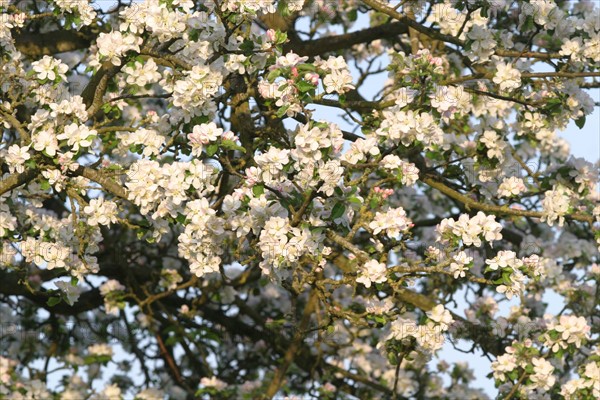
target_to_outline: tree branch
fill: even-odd
[[[99,33],[95,32],[90,29],[83,29],[79,31],[73,30],[57,30],[45,33],[31,32],[13,33],[16,48],[22,53],[31,57],[38,58],[44,55],[50,55],[89,48]]]
[[[39,171],[35,169],[29,169],[19,174],[12,174],[6,177],[0,177],[0,196],[7,192],[31,181],[37,177]]]
[[[436,189],[445,194],[449,197],[462,203],[469,209],[470,208],[499,215],[510,215],[536,218],[540,218],[544,216],[543,212],[510,208],[506,205],[502,206],[481,203],[447,186],[443,183],[436,180],[429,176],[425,176],[420,180],[429,186]],[[567,215],[566,218],[583,222],[593,223],[593,216],[579,213]]]
[[[369,43],[378,39],[390,39],[394,36],[407,33],[408,29],[407,25],[403,22],[392,22],[354,32],[306,41],[299,42],[295,41],[291,41],[284,46],[284,52],[293,51],[300,55],[312,57],[326,53],[342,50],[348,50],[351,46],[362,43]]]

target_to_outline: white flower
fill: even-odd
[[[65,74],[69,69],[68,65],[64,64],[59,60],[47,55],[46,55],[40,60],[36,61],[32,63],[32,68],[37,74],[37,78],[40,80],[44,80],[55,81],[58,77],[65,81],[67,79]]]
[[[140,128],[134,132],[118,133],[116,137],[120,139],[123,146],[129,147],[133,145],[139,145],[143,146],[142,155],[146,157],[154,156],[158,156],[162,147],[165,145],[165,137],[156,131],[155,130]]]
[[[10,173],[15,172],[22,173],[25,169],[25,162],[31,158],[31,156],[28,151],[30,146],[25,146],[21,147],[15,144],[9,147],[7,152],[5,156],[5,160],[9,167]]]
[[[443,330],[447,330],[449,325],[454,321],[452,316],[450,312],[445,309],[443,305],[439,304],[427,312],[427,316],[433,321],[440,325]]]
[[[319,170],[319,175],[323,181],[323,183],[319,191],[320,192],[324,193],[328,196],[332,196],[334,192],[335,188],[339,184],[344,172],[344,170],[338,160],[330,160],[325,163]]]
[[[600,362],[590,362],[586,364],[582,376],[585,380],[582,386],[590,388],[592,390],[592,394],[594,398],[600,397]]]
[[[452,7],[449,2],[442,2],[444,3],[439,3],[432,6],[432,11],[428,17],[427,22],[437,23],[440,27],[440,33],[456,36],[463,25],[466,18],[466,10],[461,11]]]
[[[548,326],[548,330],[552,329],[560,333],[561,333],[561,338],[569,344],[573,343],[577,348],[581,347],[582,341],[589,338],[590,327],[587,323],[585,317],[577,317],[573,315],[561,315],[559,319],[559,324],[551,324]]]
[[[94,9],[87,0],[55,0],[56,5],[64,12],[76,14],[78,15],[82,25],[90,25],[93,21],[97,14]]]
[[[496,45],[496,41],[494,40],[492,32],[483,26],[477,25],[473,25],[471,29],[467,34],[468,39],[472,40],[471,47],[468,53],[468,57],[474,62],[477,58],[479,62],[487,61],[494,52]]]
[[[496,258],[486,260],[485,262],[491,270],[496,270],[499,268],[511,268],[515,271],[523,265],[522,261],[516,257],[516,253],[512,251],[503,251],[498,251]]]
[[[101,344],[95,344],[88,347],[88,351],[90,355],[105,356],[111,356],[113,355],[113,351],[111,347],[109,345],[100,343]]]
[[[342,160],[350,163],[355,164],[360,161],[365,160],[366,155],[376,156],[381,153],[377,145],[377,137],[368,137],[365,139],[359,138],[351,144],[350,149],[343,154],[341,158]]]
[[[393,95],[394,101],[395,99],[395,104],[401,108],[405,106],[414,102],[414,100],[419,91],[403,87],[396,91]]]
[[[117,222],[117,204],[112,201],[101,198],[91,199],[89,205],[83,208],[83,212],[88,215],[87,223],[94,226],[99,225],[109,225]]]
[[[383,168],[391,170],[399,170],[401,178],[401,182],[405,185],[409,186],[414,184],[418,180],[419,174],[419,169],[413,163],[407,162],[401,159],[397,156],[392,154],[387,154],[381,161]]]
[[[518,195],[526,190],[525,184],[521,178],[513,177],[504,178],[502,183],[499,185],[498,192],[499,197],[510,197]]]
[[[469,109],[471,103],[471,99],[468,94],[468,92],[460,85],[455,86],[437,86],[434,92],[429,95],[432,107],[435,107],[445,118],[452,117],[453,113],[461,112],[461,113]]]
[[[163,400],[165,395],[162,391],[154,388],[148,388],[138,393],[135,397],[135,399],[140,400]]]
[[[453,257],[454,262],[450,263],[450,270],[453,274],[454,278],[457,279],[460,277],[465,277],[465,271],[468,269],[467,266],[469,264],[473,261],[473,258],[468,256],[464,251],[461,251]]]
[[[275,147],[270,147],[265,153],[255,156],[255,160],[261,171],[261,177],[264,182],[269,184],[279,179],[285,165],[287,165],[290,161],[290,150],[284,149],[279,149]]]
[[[192,149],[192,154],[196,156],[200,156],[202,152],[204,146],[210,143],[215,141],[223,135],[223,128],[218,128],[214,122],[209,122],[211,123],[205,124],[197,125],[193,127],[193,132],[187,135],[190,142]]]
[[[554,368],[549,362],[542,358],[533,358],[532,363],[534,367],[534,373],[528,377],[532,382],[534,387],[539,390],[548,391],[554,384],[557,379],[553,376]]]
[[[492,362],[492,367],[494,378],[499,380],[504,381],[505,377],[505,373],[509,373],[517,368],[516,357],[512,354],[503,354],[496,359],[496,361]]]
[[[278,57],[276,62],[275,67],[279,68],[284,67],[293,67],[308,60],[308,57],[301,57],[298,55],[290,51],[290,52],[283,56]]]
[[[35,151],[45,151],[50,157],[54,157],[58,149],[58,141],[55,134],[50,131],[44,130],[38,132],[34,134],[31,140],[33,147]]]
[[[125,290],[126,289],[119,281],[112,279],[111,279],[102,284],[99,289],[102,296],[105,296],[112,292],[121,291]]]
[[[498,134],[498,133],[492,130],[485,130],[479,139],[481,143],[483,143],[487,149],[487,158],[496,158],[501,161],[504,159],[504,151],[506,147],[506,144]]]
[[[581,59],[582,46],[582,42],[581,38],[577,37],[572,39],[568,39],[564,41],[559,54],[565,56],[569,56],[574,61],[580,61]]]
[[[552,190],[547,191],[543,200],[542,199],[543,215],[541,221],[546,221],[548,225],[553,226],[554,221],[558,220],[558,225],[563,227],[565,216],[569,211],[570,207],[571,196],[573,193],[570,189],[566,188],[561,185],[555,185]]]
[[[121,59],[125,54],[127,52],[131,50],[140,51],[139,45],[142,43],[142,38],[131,34],[127,34],[123,35],[120,31],[113,31],[109,33],[100,33],[97,40],[98,52],[101,56],[106,57],[114,66],[121,66]]]
[[[69,247],[67,247],[60,243],[48,242],[43,242],[39,244],[38,255],[42,257],[41,260],[38,256],[35,261],[38,266],[44,262],[46,263],[46,267],[49,271],[55,268],[65,268],[67,267],[66,263],[71,255],[71,251]]]
[[[394,303],[392,298],[388,297],[382,300],[380,300],[375,297],[371,297],[366,300],[365,310],[369,313],[380,315],[384,314],[390,311],[394,307]]]
[[[370,260],[359,267],[357,282],[363,284],[366,288],[370,288],[372,283],[381,283],[387,281],[386,272],[387,268],[385,264],[380,263],[375,260]]]
[[[58,281],[53,284],[64,293],[67,298],[67,304],[73,305],[78,299],[82,291],[82,289],[78,286],[73,286],[70,282],[64,281]]]
[[[504,284],[497,286],[496,291],[499,293],[504,293],[509,300],[516,294],[520,294],[524,288],[524,282],[525,276],[519,271],[514,271],[510,276],[510,283]]]
[[[384,213],[376,212],[374,220],[370,223],[369,227],[373,230],[373,234],[376,235],[383,231],[385,232],[387,236],[394,238],[399,236],[401,232],[406,232],[412,225],[412,221],[406,217],[406,211],[401,207],[397,208],[391,209]]]
[[[457,221],[448,218],[441,221],[436,230],[438,235],[437,242],[447,243],[449,239],[456,238],[461,239],[466,246],[473,245],[480,248],[482,244],[482,237],[489,242],[502,239],[501,231],[502,227],[499,223],[495,221],[495,216],[487,216],[481,211],[471,219],[467,214],[462,214]]]
[[[122,398],[121,390],[116,384],[112,384],[107,386],[102,390],[102,392],[92,397],[92,400],[121,400]]]
[[[0,211],[0,237],[4,237],[9,231],[15,231],[17,224],[17,219],[12,215],[8,212]]]
[[[228,59],[224,65],[227,70],[241,74],[246,74],[246,67],[244,63],[248,58],[242,54],[230,54]]]
[[[56,138],[60,140],[67,140],[67,144],[72,147],[72,151],[78,152],[80,149],[80,147],[90,147],[94,139],[97,135],[97,130],[90,130],[87,126],[83,125],[79,125],[72,123],[64,127],[63,133],[57,135]]]
[[[208,378],[209,377],[204,377],[200,380],[200,384],[204,386],[205,387],[212,387],[218,390],[221,390],[226,388],[227,387],[226,383],[213,376],[214,377]]]
[[[581,378],[576,378],[578,379],[573,379],[561,385],[561,389],[560,393],[564,398],[568,400],[573,399],[578,397],[574,397],[575,393],[581,389],[585,389],[585,380]]]
[[[419,113],[412,111],[402,111],[397,106],[383,112],[384,118],[382,122],[381,127],[376,130],[376,134],[396,143],[400,142],[407,146],[416,140],[424,143],[426,148],[442,144],[444,136],[444,132],[441,128],[438,120],[428,113]],[[432,96],[432,104],[435,103],[434,107],[438,106],[441,112],[455,112],[460,104],[454,97],[446,98],[447,94],[443,90],[439,90]],[[448,89],[449,93],[457,93],[458,88]]]
[[[158,66],[152,58],[150,58],[143,63],[136,61],[133,66],[128,66],[123,69],[123,72],[127,74],[126,81],[128,84],[137,85],[142,87],[148,84],[157,82],[161,79],[161,75],[158,71]]]
[[[355,88],[352,84],[353,79],[351,75],[348,71],[343,70],[339,71],[338,70],[334,70],[323,79],[323,83],[325,87],[326,92],[329,93],[335,92],[340,94],[348,91]]]
[[[516,89],[521,86],[521,74],[519,70],[515,68],[510,64],[502,63],[503,62],[496,64],[496,74],[494,75],[493,82],[499,85],[501,91],[508,91]]]

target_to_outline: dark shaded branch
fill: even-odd
[[[329,37],[325,37],[313,40],[298,42],[292,41],[284,46],[284,52],[293,51],[300,55],[310,57],[340,50],[347,50],[352,46],[358,44],[371,42],[378,39],[388,39],[398,35],[408,33],[408,26],[403,22],[395,22],[393,23],[388,23],[354,32]]]
[[[0,195],[18,187],[31,181],[38,175],[39,171],[35,169],[31,169],[23,172],[24,173],[10,175],[4,178],[0,178]]]
[[[40,57],[44,55],[50,55],[89,48],[97,36],[98,32],[93,32],[89,29],[82,29],[81,31],[71,30],[57,30],[45,33],[29,32],[17,33],[13,33],[16,47],[20,52],[28,56],[35,57]]]
[[[92,168],[81,166],[74,172],[75,175],[82,176],[90,180],[99,184],[106,190],[116,196],[124,199],[128,198],[127,192],[123,186],[114,180],[106,176],[100,172]]]

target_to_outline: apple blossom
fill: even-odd
[[[102,5],[83,0],[57,0],[25,8],[0,0],[0,240],[0,398],[141,399],[321,397],[325,398],[552,398],[583,399],[600,397],[600,357],[597,309],[600,233],[600,201],[596,160],[577,158],[570,151],[571,127],[593,130],[600,47],[600,8],[593,2],[557,2],[552,0],[411,2],[295,0],[217,1],[149,0]],[[464,352],[465,361],[449,361],[451,348]],[[483,355],[492,361],[490,367],[477,362]],[[115,371],[130,371],[131,381]]]

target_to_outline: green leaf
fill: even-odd
[[[254,42],[250,40],[246,39],[240,46],[240,50],[241,50],[245,53],[249,53],[253,52],[254,48]]]
[[[276,115],[278,118],[282,118],[286,113],[289,108],[289,105],[286,105],[282,107],[277,111]]]
[[[278,77],[281,76],[281,70],[277,69],[272,71],[268,74],[266,79],[271,83]]]
[[[180,213],[178,213],[176,220],[178,222],[181,224],[184,224],[186,220],[186,216]]]
[[[46,304],[51,307],[52,307],[58,304],[62,301],[62,298],[60,297],[51,297],[47,300]]]
[[[576,125],[579,129],[583,129],[584,126],[586,121],[586,117],[584,116],[583,116],[574,121]]]
[[[353,196],[348,199],[349,202],[355,204],[360,205],[362,204],[361,200],[354,196]]]
[[[535,24],[534,19],[532,15],[528,15],[525,20],[524,25],[523,23],[522,29],[523,31],[527,31],[535,29]]]
[[[296,86],[301,93],[309,92],[314,90],[315,88],[316,87],[312,84],[303,80],[302,80],[298,82],[297,81]]]
[[[315,65],[302,63],[297,65],[298,72],[314,72],[316,71],[316,67],[314,66]]]
[[[179,338],[176,335],[172,335],[168,337],[165,342],[165,345],[169,346],[173,346],[174,345],[178,342]]]
[[[214,143],[207,146],[206,151],[206,152],[208,155],[209,156],[213,156],[217,152],[219,148],[218,144]]]
[[[489,10],[490,8],[488,3],[484,2],[482,9],[481,7],[480,15],[485,18],[488,18],[489,14]]]
[[[446,168],[445,175],[449,178],[456,178],[460,176],[462,172],[460,166],[456,165],[450,165]]]
[[[209,122],[209,117],[205,115],[201,115],[203,116],[198,116],[194,118],[190,121],[190,125],[198,125]]]
[[[254,185],[252,188],[252,190],[253,194],[257,197],[260,197],[263,193],[264,195],[264,186],[262,185]]]
[[[32,158],[25,162],[25,166],[30,169],[34,169],[36,166],[36,160]]]
[[[354,8],[348,12],[347,16],[350,21],[356,21],[358,17],[358,9],[356,8]]]
[[[369,204],[371,209],[376,209],[379,205],[379,200],[375,198],[372,198]]]
[[[337,202],[334,206],[331,213],[331,219],[333,220],[341,217],[344,213],[346,208],[344,204],[340,202]]]
[[[142,145],[140,144],[133,144],[129,146],[129,148],[130,152],[138,154],[141,154],[142,152]]]
[[[236,150],[240,151],[243,153],[247,152],[245,148],[237,144],[232,140],[226,139],[228,140],[222,140],[221,145],[224,148],[228,150]]]
[[[275,43],[278,44],[282,44],[286,42],[288,40],[286,32],[282,32],[278,30],[276,32],[275,39]]]

